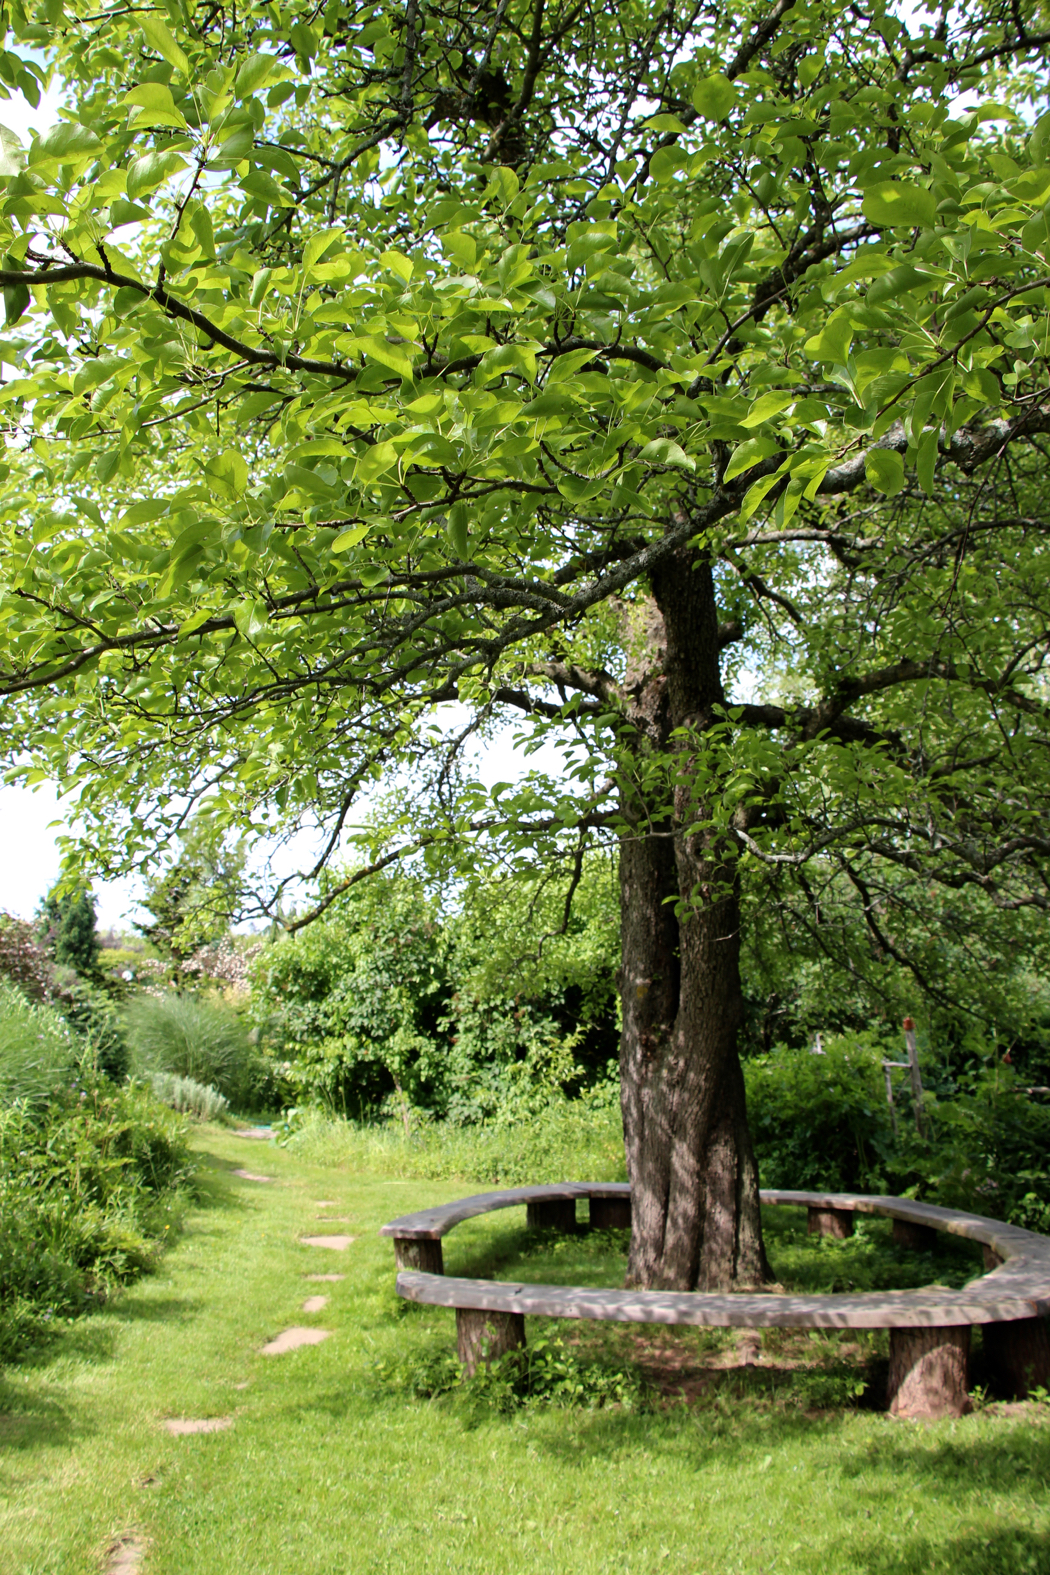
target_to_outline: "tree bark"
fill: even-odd
[[[630,629],[628,753],[621,776],[621,806],[628,825],[620,855],[622,954],[621,1098],[632,1203],[632,1237],[627,1284],[644,1287],[723,1290],[755,1284],[770,1277],[762,1244],[757,1172],[747,1126],[744,1086],[735,1040],[743,1006],[739,968],[740,920],[734,852],[727,834],[704,823],[719,791],[707,767],[704,736],[718,719],[713,709],[724,700],[720,674],[717,607],[711,567],[688,549],[653,577],[652,599]]]

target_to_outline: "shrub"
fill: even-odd
[[[213,1088],[202,1084],[191,1078],[160,1072],[151,1075],[149,1079],[150,1086],[156,1098],[176,1111],[193,1116],[202,1121],[222,1121],[228,1118],[229,1101]]]
[[[68,1086],[83,1052],[83,1047],[70,1027],[52,1007],[31,1004],[19,990],[9,983],[0,982],[0,1106],[20,1101],[39,1103]]]
[[[763,1186],[815,1190],[869,1191],[883,1189],[894,1138],[886,1103],[881,1062],[886,1052],[874,1035],[848,1034],[826,1040],[823,1054],[781,1046],[769,1054],[744,1060],[748,1115]]]
[[[0,1110],[0,1361],[13,1358],[59,1319],[88,1309],[152,1266],[180,1207],[180,1193],[192,1174],[183,1129],[177,1118],[143,1090],[115,1087],[87,1070],[69,1087],[32,1106],[22,1103]]]
[[[749,1119],[763,1186],[909,1194],[946,1206],[982,1213],[1037,1230],[1050,1227],[1050,1108],[1028,1095],[1012,1068],[990,1063],[961,1086],[927,1077],[924,1134],[916,1132],[908,1092],[897,1082],[899,1132],[892,1131],[881,1067],[884,1050],[874,1035],[850,1034],[825,1040],[824,1054],[785,1048],[744,1061]]]
[[[124,1020],[134,1074],[147,1077],[155,1073],[173,1074],[209,1086],[234,1104],[251,1105],[256,1095],[260,1077],[259,1058],[239,1017],[231,1008],[186,992],[169,991],[159,995],[142,995],[128,1006]]]
[[[0,912],[0,978],[20,987],[29,998],[37,1002],[49,999],[52,987],[52,965],[45,948],[38,938],[33,925],[6,913]]]

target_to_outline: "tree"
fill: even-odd
[[[97,975],[98,967],[99,940],[96,927],[96,908],[92,894],[85,887],[64,893],[60,886],[51,890],[41,903],[38,913],[38,934],[57,965],[69,968],[89,979]]]
[[[892,903],[940,887],[990,911],[1046,912],[1047,889],[1045,438],[1050,174],[1043,66],[1047,33],[1031,0],[987,0],[925,18],[838,0],[600,6],[541,0],[239,8],[92,9],[75,0],[29,24],[18,11],[0,73],[26,83],[29,45],[47,44],[70,95],[64,120],[21,155],[4,134],[7,411],[13,454],[4,500],[2,731],[13,766],[75,790],[91,863],[133,865],[205,801],[218,823],[255,831],[316,817],[335,849],[364,786],[395,770],[401,799],[383,827],[356,832],[370,870],[491,833],[524,862],[553,846],[569,857],[568,890],[593,837],[619,838],[622,903],[623,1111],[635,1209],[629,1277],[641,1285],[732,1287],[766,1272],[738,1052],[740,883],[789,883],[820,922],[819,871],[830,865],[855,893],[874,947],[905,960]],[[465,737],[513,713],[567,740],[571,782],[481,792],[461,763]]]
[[[232,915],[236,913],[244,882],[245,850],[239,842],[229,846],[203,815],[188,822],[179,834],[177,855],[163,870],[153,866],[147,875],[142,906],[150,915],[150,922],[139,922],[135,926],[181,973],[187,961],[204,947],[216,945],[227,933]]]

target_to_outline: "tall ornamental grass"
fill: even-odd
[[[148,1079],[156,1073],[185,1078],[212,1088],[235,1106],[251,1105],[259,1080],[258,1056],[237,1013],[223,1004],[186,992],[168,991],[161,995],[144,994],[132,1002],[126,1011],[125,1026],[133,1075]]]
[[[34,1005],[12,984],[0,981],[0,1108],[21,1101],[36,1104],[70,1084],[83,1049],[74,1032],[56,1011],[46,1006]]]

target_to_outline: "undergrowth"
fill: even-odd
[[[192,1172],[183,1126],[175,1115],[144,1090],[115,1086],[83,1064],[69,1085],[51,1092],[46,1102],[21,1102],[0,1109],[0,1362],[16,1359],[62,1321],[104,1303],[116,1289],[150,1269],[179,1219]]]
[[[620,1180],[625,1178],[623,1140],[617,1096],[603,1087],[580,1099],[555,1101],[534,1115],[514,1123],[470,1126],[420,1120],[413,1111],[405,1122],[372,1125],[331,1118],[316,1111],[292,1112],[274,1135],[298,1157],[309,1163],[368,1170],[400,1179],[450,1179],[499,1186],[561,1181],[569,1179]]]

